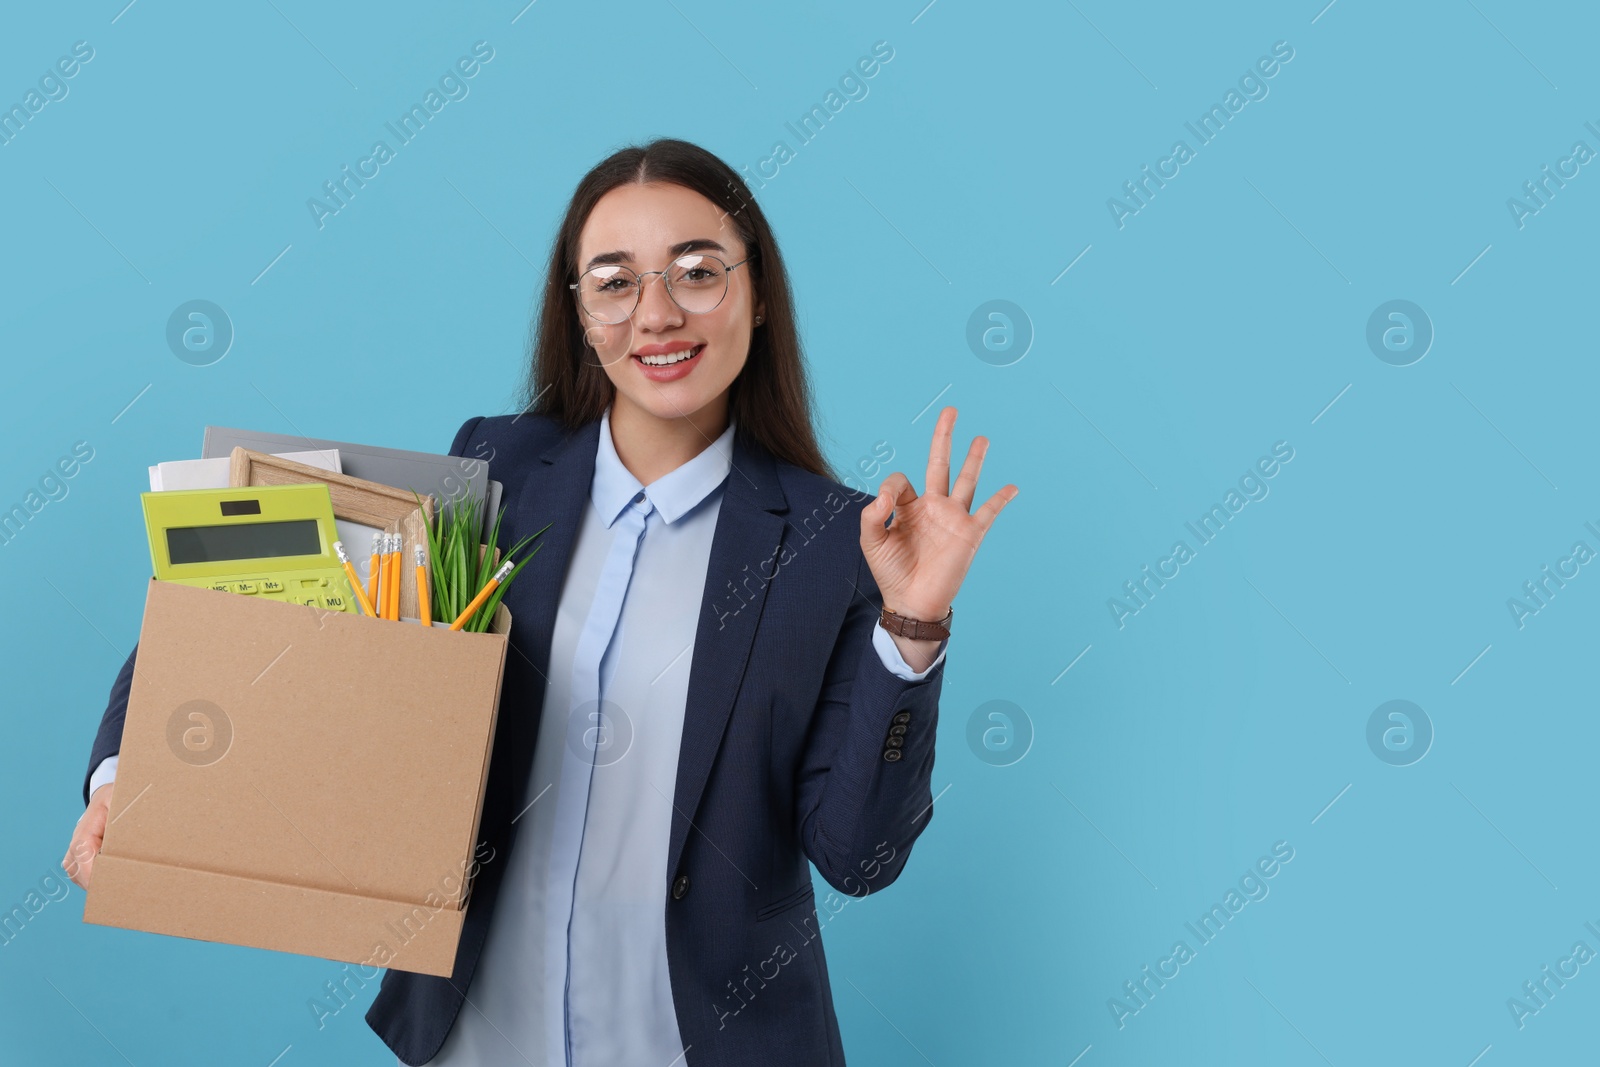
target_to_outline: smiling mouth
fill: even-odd
[[[630,357],[639,361],[646,366],[660,367],[673,365],[687,360],[699,355],[706,345],[702,344],[689,349],[666,354],[641,356],[635,355]]]

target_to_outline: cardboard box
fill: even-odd
[[[493,741],[511,617],[501,604],[489,633],[454,632],[151,580],[107,827],[85,902],[86,922],[444,976],[451,975],[476,863],[473,857]]]

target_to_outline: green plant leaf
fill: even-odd
[[[553,523],[523,537],[501,552],[499,563],[494,562],[494,548],[498,548],[506,513],[504,506],[498,510],[487,539],[480,541],[488,500],[470,490],[450,508],[441,503],[432,522],[426,525],[432,569],[432,610],[436,620],[453,622],[506,560],[515,560],[509,573],[462,628],[470,632],[488,632],[497,609],[515,577],[538,552],[539,544],[519,560],[516,556],[543,535]],[[421,507],[422,499],[413,488],[412,493]]]

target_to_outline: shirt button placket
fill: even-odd
[[[604,694],[600,681],[600,664],[616,630],[634,564],[652,506],[641,489],[614,523],[614,538],[579,647],[575,669],[574,708],[582,707],[587,700],[603,707]],[[581,860],[582,833],[553,843],[550,863],[551,893],[549,899],[550,944],[560,939],[565,985],[570,987],[571,965],[571,921],[575,898],[577,870]],[[586,818],[595,752],[579,758],[586,746],[569,738],[568,752],[563,754],[563,771],[557,802],[560,812],[557,821],[582,826]],[[570,1055],[569,988],[561,996],[559,1021],[552,1019],[546,1035],[552,1045],[550,1056],[554,1063],[566,1064]],[[573,722],[571,729],[582,730],[586,724]],[[573,809],[584,814],[565,814]]]

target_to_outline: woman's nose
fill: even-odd
[[[664,274],[645,275],[641,284],[640,302],[636,315],[639,325],[653,331],[667,330],[683,323],[683,311],[675,302],[667,289]]]

